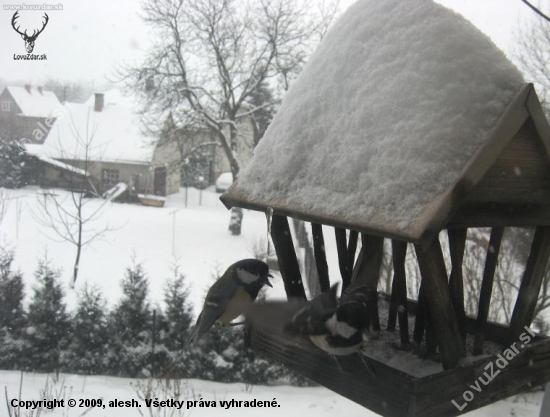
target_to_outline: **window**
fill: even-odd
[[[2,106],[2,111],[8,112],[11,111],[11,102],[9,101],[2,101],[1,108]]]
[[[109,186],[113,186],[117,184],[119,181],[119,170],[111,169],[103,169],[102,174],[102,181],[103,185]]]

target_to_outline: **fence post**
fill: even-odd
[[[153,310],[152,331],[152,349],[151,354],[151,373],[154,374],[155,372],[155,348],[156,328],[156,309]]]

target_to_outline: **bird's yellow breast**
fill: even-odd
[[[251,304],[252,300],[250,296],[243,287],[239,287],[225,309],[224,312],[217,320],[220,324],[225,325],[227,324],[242,314],[245,310],[247,306]]]

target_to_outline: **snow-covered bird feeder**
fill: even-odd
[[[319,281],[305,284],[327,290],[330,283],[328,273],[322,226],[334,227],[343,288],[361,279],[376,295],[384,240],[391,241],[394,268],[391,294],[374,296],[371,318],[381,329],[381,342],[373,343],[362,358],[355,354],[334,360],[307,340],[299,343],[258,330],[250,332],[251,347],[383,416],[454,416],[550,381],[550,340],[542,335],[528,333],[550,252],[550,128],[533,87],[486,36],[459,15],[431,1],[365,0],[355,3],[330,30],[286,96],[281,107],[255,152],[252,162],[221,198],[225,205],[272,213],[271,233],[288,297],[306,297],[287,217],[310,222]],[[506,326],[487,321],[502,232],[509,227],[536,228],[529,258],[515,280],[520,283],[512,315]],[[492,228],[486,256],[477,317],[466,316],[463,277],[463,262],[468,228]],[[408,247],[423,277],[417,299],[407,299],[406,252]],[[507,363],[501,370],[496,362],[499,353],[508,355]],[[363,246],[355,257],[359,233]],[[374,371],[374,376],[365,369],[365,360]],[[529,344],[519,337],[529,335]],[[449,275],[444,260],[449,258]],[[511,355],[512,346],[520,353]]]

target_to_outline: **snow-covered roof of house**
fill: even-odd
[[[28,117],[34,117],[47,118],[55,115],[55,111],[59,109],[61,105],[56,95],[51,91],[44,90],[40,91],[38,88],[30,87],[29,88],[8,86],[6,88],[13,98],[21,110],[21,115]]]
[[[88,159],[94,161],[129,163],[150,163],[153,156],[154,147],[151,143],[151,139],[142,132],[141,127],[137,101],[131,96],[125,95],[118,90],[114,89],[104,93],[104,104],[101,111],[94,111],[95,95],[83,104],[68,104],[66,112],[56,120],[43,145],[42,154],[51,158],[61,159],[82,160]]]
[[[458,14],[429,0],[362,0],[350,7],[325,37],[286,96],[280,109],[256,149],[254,158],[222,199],[228,206],[235,205],[263,210],[268,208],[308,220],[349,227],[385,236],[419,242],[430,227],[435,210],[445,210],[467,167],[487,142],[514,101],[525,100],[527,91],[521,74],[489,38]]]

